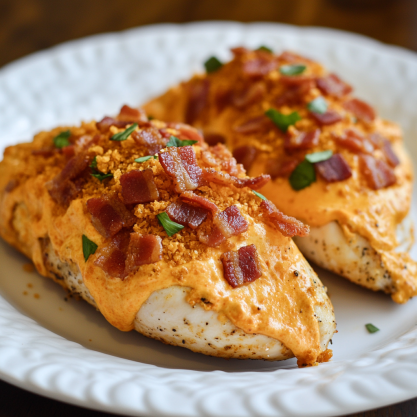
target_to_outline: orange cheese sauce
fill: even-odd
[[[258,200],[249,190],[238,190],[238,194],[227,187],[214,186],[206,191],[209,195],[218,196],[226,205],[237,204],[250,226],[247,232],[229,239],[217,248],[205,248],[198,256],[190,257],[190,250],[180,245],[190,232],[186,228],[170,238],[155,220],[155,213],[145,221],[138,221],[134,231],[149,231],[149,227],[163,239],[164,257],[160,262],[143,266],[124,280],[107,276],[103,270],[94,264],[95,254],[85,262],[82,249],[82,234],[100,246],[106,241],[93,226],[86,208],[86,201],[91,196],[104,191],[104,185],[92,179],[85,187],[84,194],[73,200],[67,209],[59,206],[53,201],[45,187],[45,183],[53,178],[63,167],[51,160],[35,159],[30,152],[49,142],[56,132],[40,134],[33,143],[8,148],[0,165],[0,234],[8,242],[32,259],[38,271],[45,276],[51,276],[44,263],[41,240],[48,237],[61,261],[77,265],[85,283],[101,312],[112,325],[123,331],[133,330],[135,317],[142,305],[154,291],[176,285],[192,288],[187,300],[191,304],[200,303],[204,308],[218,312],[220,318],[225,317],[238,327],[248,333],[259,333],[281,341],[297,358],[300,365],[311,365],[330,357],[321,355],[320,334],[315,308],[323,304],[317,292],[322,285],[291,239],[283,236],[255,216],[250,215],[251,209],[256,211]],[[260,278],[248,285],[233,289],[224,278],[220,257],[223,253],[250,244],[256,244],[263,272]],[[117,189],[117,170],[125,170],[128,165],[122,163],[113,167],[114,179],[108,183]],[[183,250],[178,261],[170,251],[173,247]],[[9,182],[17,178],[21,178],[19,185],[8,191]],[[152,205],[151,210],[157,211],[159,207],[165,208],[165,201],[160,201]],[[148,162],[158,175],[161,169],[157,161]],[[171,199],[170,188],[161,189],[161,195]],[[90,123],[77,133],[84,134],[93,127]],[[127,140],[121,145],[128,149],[125,154],[133,152]],[[138,215],[147,208],[138,205],[134,211]],[[157,176],[160,186],[164,185],[163,179]],[[325,301],[331,310],[330,300]]]

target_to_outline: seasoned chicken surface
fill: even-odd
[[[410,209],[412,182],[412,166],[403,145],[401,130],[396,124],[379,118],[371,106],[353,95],[352,87],[314,61],[290,52],[275,55],[264,48],[254,51],[235,47],[231,62],[224,64],[212,59],[207,64],[208,73],[195,76],[144,105],[149,114],[171,121],[192,123],[203,131],[209,143],[224,142],[238,161],[243,164],[249,175],[269,174],[273,179],[262,189],[262,193],[284,212],[311,226],[310,237],[297,237],[295,241],[306,257],[320,265],[372,290],[382,290],[392,295],[394,301],[404,303],[417,294],[417,264],[411,259],[403,242],[412,240],[413,231],[411,222],[405,219]],[[400,231],[405,238],[398,240]]]
[[[308,227],[293,218],[286,216],[261,195],[252,192],[269,182],[269,176],[248,177],[223,145],[208,147],[197,130],[182,124],[169,124],[147,118],[143,112],[124,106],[116,118],[107,117],[99,122],[83,123],[80,127],[60,128],[38,134],[33,142],[7,148],[0,166],[0,233],[3,238],[31,259],[40,273],[53,279],[97,308],[111,324],[123,331],[136,330],[149,337],[206,354],[220,357],[280,360],[296,356],[299,366],[309,366],[331,359],[331,351],[326,348],[336,327],[333,310],[325,288],[292,241],[291,237],[308,235]]]

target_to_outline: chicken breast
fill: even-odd
[[[295,219],[282,214],[269,202],[250,190],[268,182],[269,176],[249,178],[223,146],[209,148],[195,129],[185,125],[171,125],[155,120],[149,121],[141,111],[125,106],[116,118],[109,118],[72,128],[60,128],[37,135],[32,143],[7,148],[0,166],[0,233],[3,238],[33,260],[40,273],[53,279],[97,308],[111,324],[123,331],[135,330],[149,337],[205,354],[228,358],[280,360],[295,356],[300,366],[310,366],[330,359],[332,352],[326,348],[336,328],[333,309],[325,288],[292,241],[291,236],[308,234],[308,227]]]
[[[403,145],[401,129],[393,123],[380,119],[370,105],[352,95],[352,87],[314,61],[290,52],[275,55],[264,49],[250,51],[244,48],[234,48],[232,61],[215,67],[208,65],[208,73],[195,76],[146,104],[145,108],[150,114],[174,122],[191,122],[203,131],[209,143],[224,142],[238,161],[244,165],[249,175],[270,174],[273,180],[262,189],[262,193],[282,211],[311,226],[311,236],[296,239],[297,244],[307,258],[328,269],[372,290],[382,290],[392,295],[394,302],[403,303],[417,294],[417,266],[397,236],[397,231],[402,230],[408,241],[412,238],[412,223],[404,219],[409,212],[413,177],[411,163]]]

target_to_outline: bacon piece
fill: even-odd
[[[316,129],[312,131],[299,133],[295,136],[286,135],[284,142],[284,148],[287,153],[291,153],[296,151],[301,150],[309,149],[319,144],[320,134],[321,133],[320,129]]]
[[[237,251],[232,251],[224,253],[221,257],[221,260],[223,264],[225,280],[234,288],[235,288],[254,281],[262,275],[262,270],[256,247],[254,244],[242,247]]]
[[[315,87],[316,77],[314,76],[309,76],[299,75],[291,76],[281,75],[280,80],[284,85],[291,87],[300,86],[302,85],[307,86],[312,86],[308,89]]]
[[[366,138],[358,131],[355,129],[346,129],[341,136],[334,136],[336,143],[341,146],[353,152],[358,153],[366,153],[370,154],[374,151],[374,147],[370,141]]]
[[[112,277],[116,277],[124,280],[128,274],[126,270],[125,265],[130,238],[130,233],[126,230],[122,230],[112,238],[110,242],[98,249],[94,264],[102,268],[105,273]]]
[[[126,121],[130,123],[135,122],[147,122],[148,120],[146,114],[142,109],[132,108],[126,105],[123,105],[117,118],[120,121]]]
[[[303,103],[304,98],[309,92],[309,91],[315,87],[315,79],[310,77],[281,77],[281,81],[283,78],[287,84],[286,90],[279,96],[274,100],[274,104],[278,107],[285,105],[295,105]],[[287,79],[289,78],[293,78],[297,80],[297,82],[292,81],[293,85],[289,85]]]
[[[374,133],[370,135],[369,134],[369,139],[377,148],[381,149],[385,156],[386,160],[391,167],[396,167],[400,162],[399,158],[397,156],[392,148],[392,146],[389,140],[378,133]]]
[[[179,147],[181,148],[174,147],[170,147],[164,152],[159,154],[159,160],[166,173],[174,179],[175,185],[175,191],[179,193],[188,190],[193,190],[197,188],[201,185],[202,175],[202,170],[197,164],[195,153],[192,146]]]
[[[198,228],[206,219],[208,214],[207,210],[184,203],[172,203],[167,207],[166,212],[171,220],[184,226],[187,226],[193,229]]]
[[[288,216],[279,211],[276,207],[271,201],[267,200],[263,200],[260,205],[260,207],[271,224],[285,236],[288,237],[299,236],[303,237],[309,235],[310,229],[308,225],[305,225],[301,222],[293,217]]]
[[[45,185],[52,199],[59,204],[64,205],[68,205],[78,192],[79,191],[73,180],[80,176],[87,167],[89,162],[88,158],[83,152],[71,158],[67,163],[61,172],[50,181],[48,181]]]
[[[149,127],[139,131],[134,131],[131,135],[135,142],[140,146],[144,146],[148,151],[151,156],[157,153],[166,146],[167,139],[163,137],[157,129],[153,127]]]
[[[201,242],[211,247],[217,247],[227,239],[232,236],[238,235],[244,232],[248,229],[249,224],[241,214],[238,208],[234,204],[222,212],[216,214],[213,218],[213,227],[209,234],[205,234],[202,232],[198,232],[198,237]]]
[[[353,90],[351,86],[343,81],[335,74],[330,74],[317,80],[317,86],[324,94],[332,96],[339,98],[344,96],[348,94]]]
[[[395,174],[393,170],[388,164],[381,160],[376,159],[370,155],[361,154],[360,157],[360,166],[361,170],[365,177],[370,188],[376,190],[387,187],[396,183],[396,178]]]
[[[179,132],[178,138],[182,140],[193,140],[197,141],[200,145],[204,143],[204,139],[200,132],[195,128],[186,124],[180,123],[167,123],[167,126],[174,129],[178,130]]]
[[[91,215],[92,224],[101,235],[107,238],[113,236],[117,233],[124,227],[131,227],[135,222],[135,217],[116,196],[105,196],[98,198],[92,198],[87,201],[87,209]]]
[[[111,126],[114,126],[118,128],[122,128],[127,126],[128,125],[132,123],[128,121],[126,121],[118,120],[114,118],[106,116],[100,121],[95,123],[98,130],[104,133],[104,132],[108,131]]]
[[[125,269],[126,275],[136,271],[140,266],[155,263],[162,259],[162,241],[159,236],[151,235],[141,235],[138,233],[131,233],[125,263]]]
[[[312,62],[311,60],[307,58],[289,51],[284,51],[278,56],[278,60],[281,62],[285,62],[289,64],[293,64],[302,62],[306,61],[308,62]]]
[[[153,171],[150,168],[142,171],[134,170],[124,174],[120,178],[120,183],[122,188],[121,193],[125,204],[132,204],[145,203],[157,200],[159,197],[159,193],[154,181]]]
[[[208,211],[213,215],[214,215],[219,212],[219,209],[216,204],[207,199],[208,198],[202,197],[197,195],[191,191],[185,191],[187,192],[183,192],[180,196],[181,200],[198,206]]]
[[[376,115],[374,109],[370,105],[359,99],[353,98],[343,103],[343,107],[348,111],[352,113],[359,119],[365,122],[370,123],[375,119]]]
[[[227,143],[226,142],[226,138],[222,135],[221,134],[208,132],[204,134],[204,139],[206,143],[210,146],[214,146],[220,143],[223,144]]]
[[[273,70],[277,68],[278,64],[273,55],[268,53],[263,52],[259,52],[255,58],[248,60],[243,63],[243,73],[247,75],[248,77],[253,78],[259,78],[264,76]]]
[[[264,129],[268,126],[270,121],[266,116],[262,115],[257,117],[250,119],[244,123],[238,126],[234,127],[234,130],[239,133],[244,134],[249,134],[258,132]]]
[[[337,154],[332,155],[332,157],[324,161],[316,163],[315,164],[316,171],[322,176],[325,181],[330,182],[335,182],[342,181],[351,177],[352,173],[351,169],[342,155],[337,153]]]
[[[343,119],[341,115],[335,111],[333,110],[328,110],[327,112],[322,114],[314,112],[310,112],[310,115],[321,125],[329,125],[334,124],[342,120]]]
[[[255,159],[257,154],[257,150],[255,147],[251,146],[242,146],[233,150],[233,156],[236,160],[237,163],[242,164],[245,169],[245,170],[249,171]]]
[[[188,86],[188,102],[186,110],[185,119],[186,123],[193,124],[197,120],[207,103],[210,87],[210,82],[207,78],[202,80],[196,80]]]
[[[75,146],[73,145],[69,145],[64,147],[60,150],[64,156],[68,159],[73,157],[75,154]]]
[[[58,152],[58,149],[50,147],[46,147],[48,148],[43,148],[32,150],[32,155],[37,156],[41,156],[47,158],[51,157],[52,156]]]
[[[240,91],[236,92],[231,98],[232,104],[236,107],[240,109],[261,100],[266,93],[266,85],[262,82],[256,82]]]
[[[236,48],[231,48],[231,50],[230,50],[235,57],[240,56],[238,55],[243,55],[249,52],[249,50],[247,48],[243,47],[234,47]]]
[[[235,176],[245,172],[241,165],[238,165],[235,158],[231,157],[230,158],[223,161],[221,163],[222,170],[226,171],[229,174]]]
[[[207,181],[212,182],[223,185],[233,185],[238,188],[248,187],[254,190],[260,189],[262,187],[268,182],[270,181],[271,177],[268,175],[264,174],[260,176],[252,178],[245,178],[241,179],[223,172],[210,168],[204,168],[203,171],[203,178]]]
[[[279,177],[288,177],[300,162],[297,160],[292,160],[280,162],[274,159],[268,159],[266,166],[266,172],[270,175],[272,179]]]

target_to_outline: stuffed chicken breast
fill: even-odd
[[[308,366],[331,359],[331,351],[326,347],[336,329],[333,310],[325,288],[290,238],[296,235],[308,235],[308,227],[291,217],[286,216],[260,194],[252,192],[269,182],[269,176],[248,177],[222,144],[209,148],[197,130],[182,124],[168,124],[155,120],[149,121],[142,111],[124,106],[116,118],[106,117],[99,122],[83,123],[80,127],[60,128],[38,134],[32,142],[7,148],[0,166],[0,233],[3,238],[31,259],[40,273],[53,279],[97,308],[112,325],[123,331],[135,329],[145,335],[169,344],[186,347],[194,351],[219,357],[281,360],[296,356],[299,366]]]
[[[231,62],[223,64],[213,57],[206,64],[208,74],[195,76],[148,103],[145,107],[150,114],[172,121],[190,122],[204,131],[207,141],[225,143],[238,161],[243,164],[249,175],[269,174],[272,178],[262,191],[279,209],[311,226],[310,237],[297,237],[295,241],[305,256],[322,266],[372,290],[381,290],[392,295],[394,301],[402,304],[417,293],[417,266],[407,253],[413,241],[413,229],[409,217],[412,183],[412,167],[402,142],[401,130],[396,124],[379,118],[371,106],[353,95],[352,87],[317,63],[290,52],[275,55],[265,47],[252,52],[244,48],[236,48]]]

